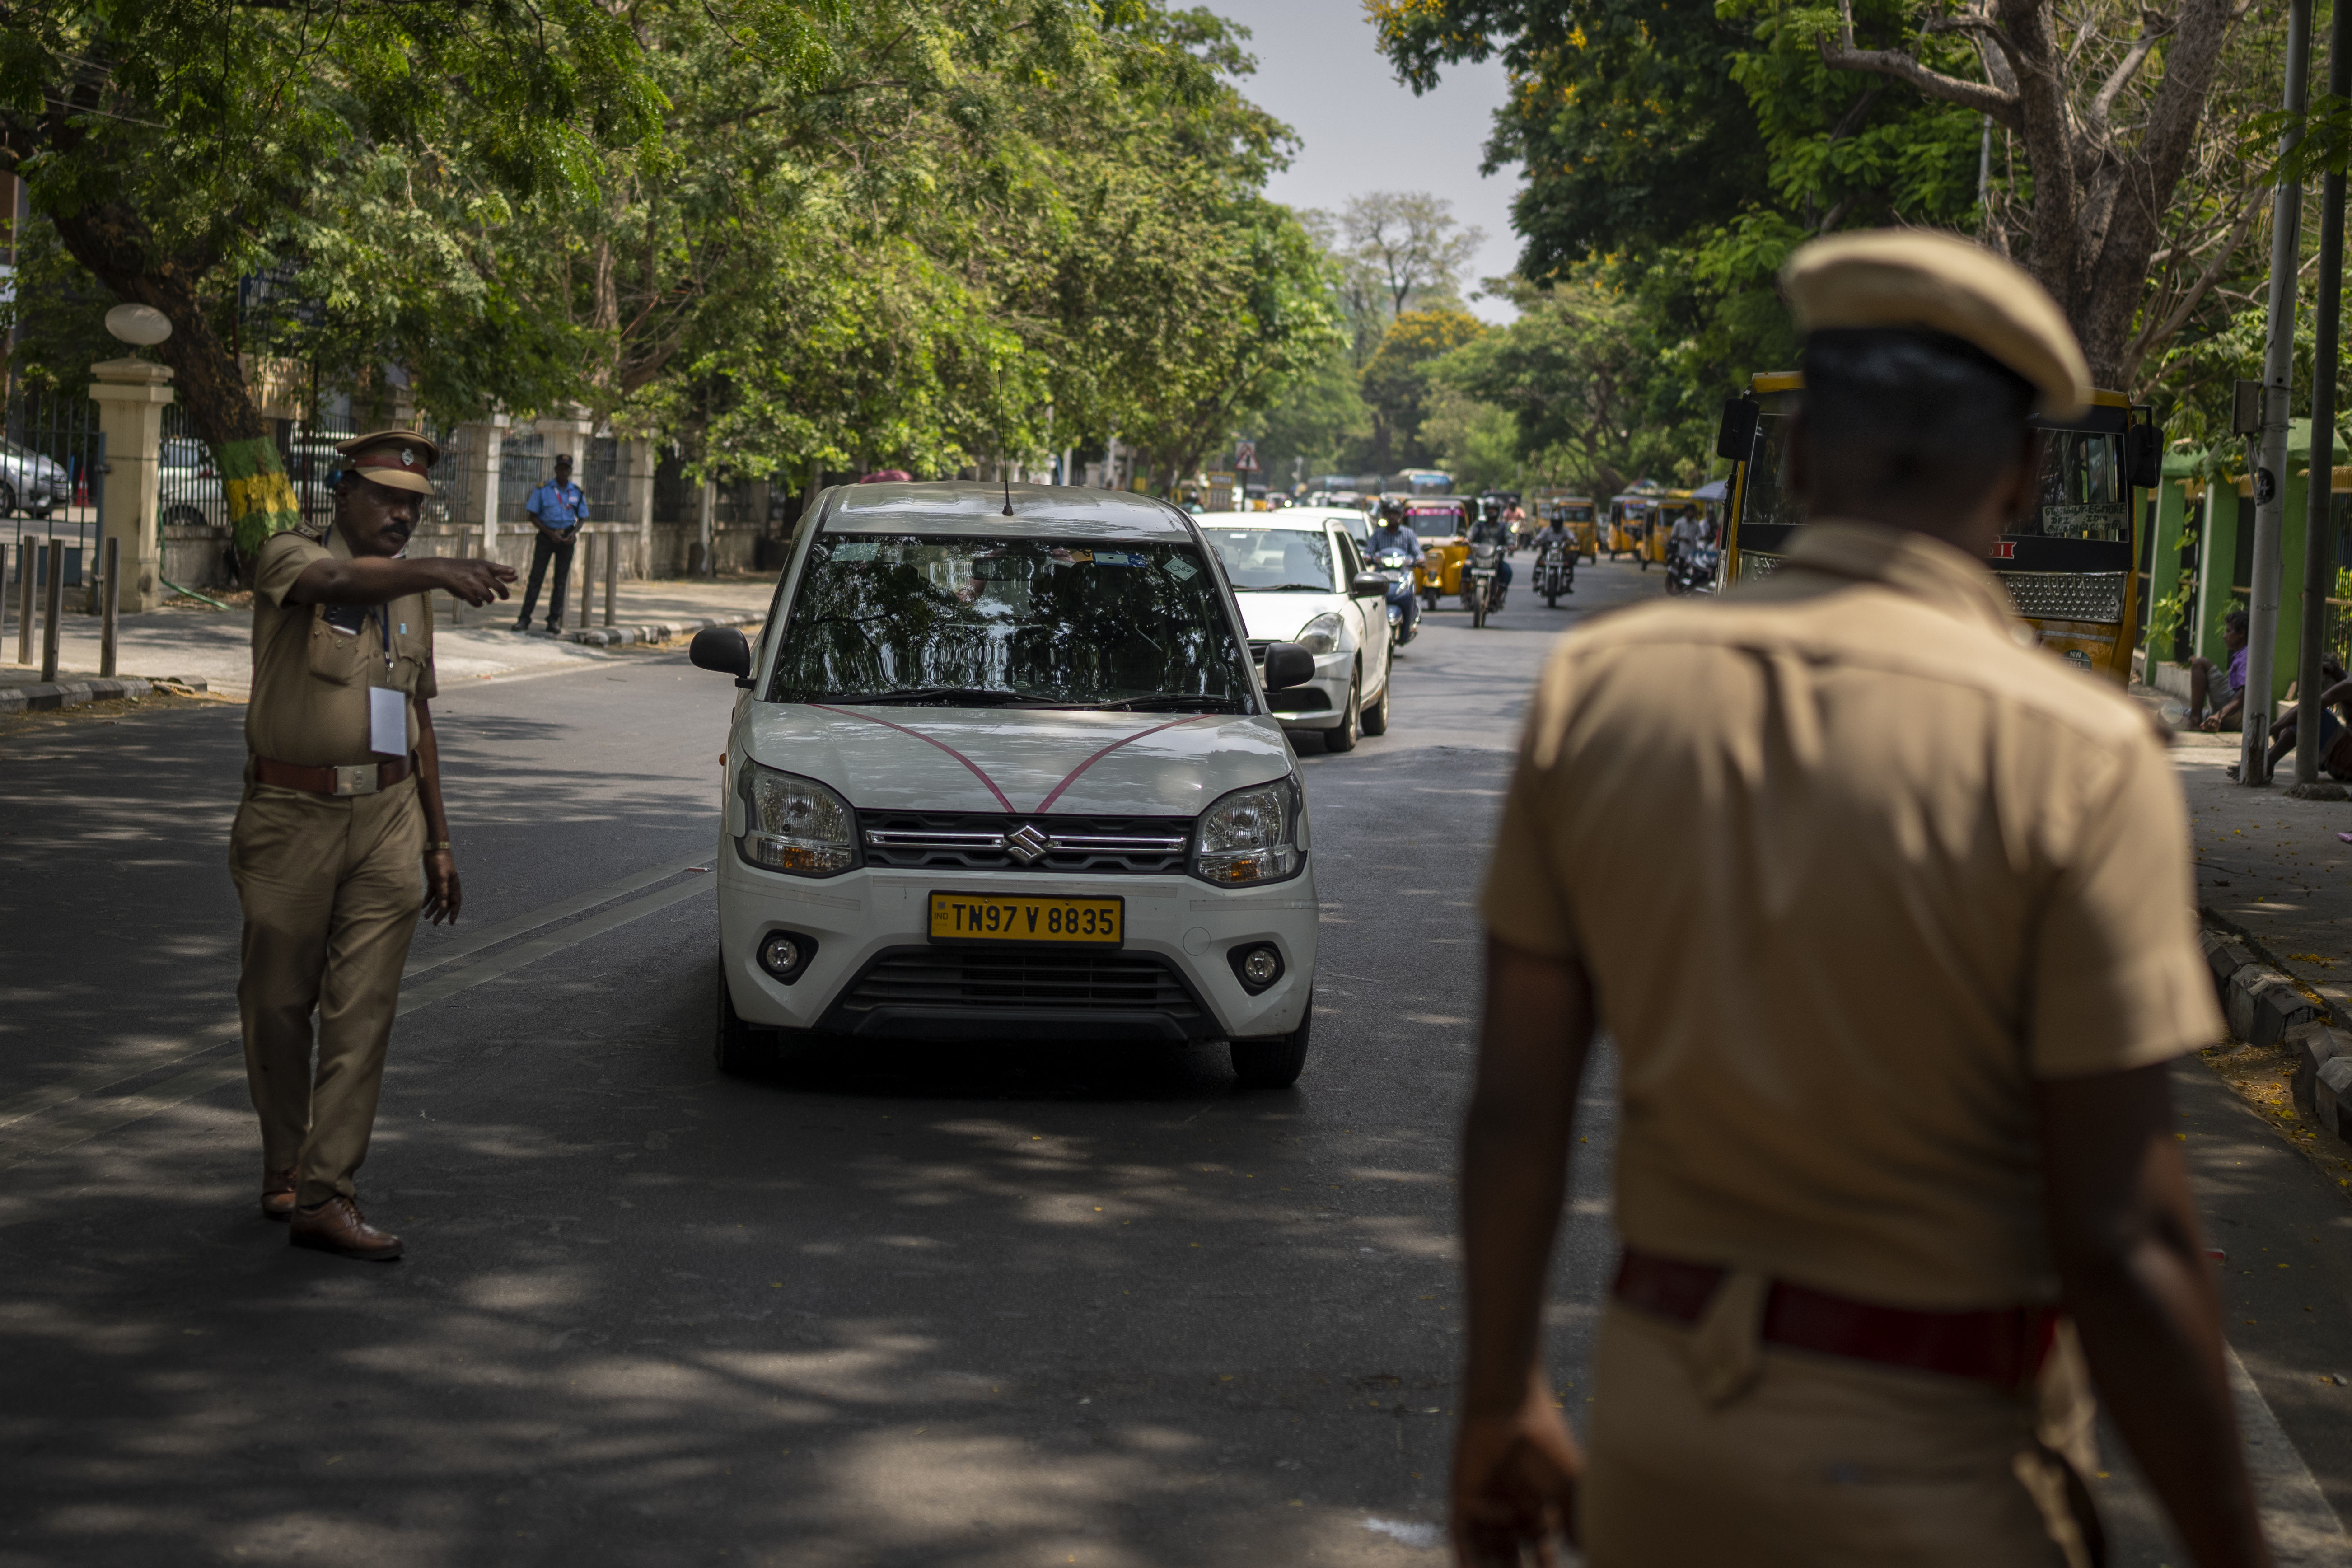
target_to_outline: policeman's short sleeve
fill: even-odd
[[[252,577],[255,595],[274,608],[283,607],[286,594],[301,574],[311,563],[331,558],[331,552],[302,534],[283,531],[268,539],[256,555]]]
[[[2079,835],[2058,868],[2033,941],[2028,1043],[2032,1069],[2038,1078],[2063,1078],[2128,1069],[2169,1058],[2216,1042],[2225,1031],[2196,935],[2195,892],[2185,810],[2174,770],[2152,736],[2122,747],[2110,779],[2081,812]]]
[[[1544,696],[1559,678],[1556,660],[1532,705],[1528,732],[1507,794],[1481,901],[1482,917],[1492,936],[1525,952],[1549,957],[1571,958],[1580,951],[1566,888],[1560,883],[1549,832],[1562,759],[1556,755],[1539,764],[1538,752],[1558,750],[1535,744],[1536,726],[1557,721],[1557,703]]]

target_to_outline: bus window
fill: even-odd
[[[1747,467],[1746,490],[1741,506],[1743,524],[1793,525],[1802,521],[1785,489],[1787,413],[1769,408],[1759,416],[1755,461]]]
[[[2045,432],[2039,513],[2012,531],[2020,534],[2080,540],[2119,541],[2128,538],[2128,510],[2122,481],[2122,436],[2107,432],[2058,429]]]

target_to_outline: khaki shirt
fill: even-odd
[[[2211,1043],[2223,1028],[2198,946],[2184,805],[2150,718],[2110,686],[2038,652],[1990,573],[1945,543],[1886,527],[1827,521],[1806,528],[1778,574],[1718,602],[1667,602],[1610,617],[1560,640],[1539,682],[1482,905],[1496,938],[1539,955],[1581,955],[1622,1057],[1617,1220],[1629,1246],[1671,1258],[1746,1268],[1862,1300],[1927,1309],[2047,1300],[2056,1289],[2042,1219],[2032,1080],[2137,1068]]]
[[[327,622],[328,605],[286,603],[285,595],[304,570],[318,560],[353,558],[339,529],[330,526],[324,544],[302,533],[276,534],[262,546],[254,562],[253,684],[246,724],[247,746],[254,754],[299,765],[348,765],[383,760],[370,746],[370,687],[392,687],[416,700],[437,695],[434,667],[432,612],[427,595],[412,595],[368,610],[358,633],[348,633]],[[419,731],[414,700],[405,704],[408,745],[413,751]]]

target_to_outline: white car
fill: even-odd
[[[1196,519],[1218,553],[1244,616],[1254,657],[1276,642],[1294,642],[1307,648],[1316,661],[1313,679],[1277,692],[1271,700],[1286,731],[1319,732],[1328,752],[1351,751],[1361,734],[1381,735],[1389,727],[1393,647],[1386,608],[1389,582],[1369,569],[1345,520],[1345,509],[1300,508],[1278,513],[1211,513]]]
[[[1238,609],[1194,521],[1166,502],[1106,490],[956,483],[874,483],[825,489],[800,530],[757,648],[731,629],[697,636],[693,662],[734,674],[741,687],[727,748],[719,881],[720,967],[716,1056],[724,1071],[752,1070],[785,1044],[817,1046],[830,1037],[1162,1043],[1223,1039],[1244,1084],[1285,1087],[1302,1070],[1311,1023],[1318,921],[1305,795],[1267,691],[1312,674],[1306,650],[1276,647],[1255,671]]]

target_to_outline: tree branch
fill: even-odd
[[[2145,9],[2142,15],[2142,31],[2095,97],[2089,110],[2088,122],[2095,131],[2105,129],[2116,98],[2137,72],[2151,52],[2155,44],[2173,30],[2176,19]]]
[[[1833,47],[1825,41],[1819,46],[1822,63],[1831,68],[1861,71],[1905,82],[1928,97],[1987,114],[2004,127],[2020,129],[2018,95],[1931,70],[1906,53],[1895,50],[1864,50],[1848,47]]]

